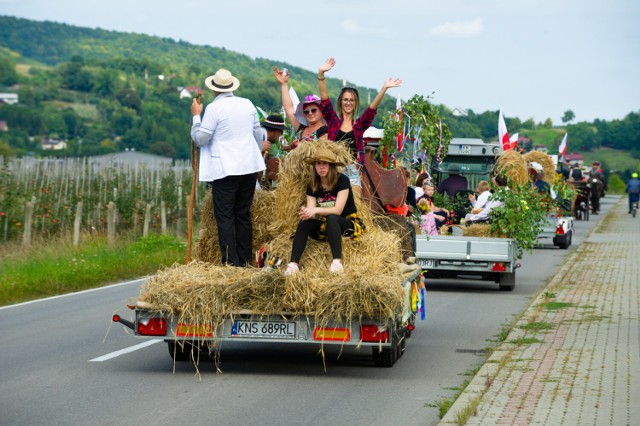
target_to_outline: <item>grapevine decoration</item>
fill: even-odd
[[[395,159],[403,157],[415,166],[420,163],[428,168],[429,160],[436,157],[440,162],[446,155],[452,137],[447,125],[442,122],[442,118],[437,107],[429,101],[430,96],[426,97],[415,95],[388,116],[383,118],[384,134],[380,145],[383,168],[395,168]]]

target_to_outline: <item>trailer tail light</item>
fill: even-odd
[[[506,271],[506,267],[504,263],[498,262],[497,262],[493,265],[492,270],[492,272],[504,272]]]
[[[314,340],[327,341],[350,341],[350,328],[322,328],[318,327],[314,329],[313,338]]]
[[[556,235],[564,235],[565,233],[563,226],[564,222],[560,224],[559,224],[556,229]]]
[[[160,336],[166,335],[167,329],[167,324],[164,318],[140,318],[137,323],[137,333],[141,335]]]
[[[368,324],[364,325],[361,325],[360,333],[362,342],[388,342],[388,332],[379,330],[377,325],[373,324]]]

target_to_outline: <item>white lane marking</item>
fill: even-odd
[[[100,362],[104,361],[141,349],[163,341],[163,339],[154,339],[126,348],[89,360],[89,362]]]
[[[147,277],[138,279],[124,282],[101,287],[94,288],[86,290],[54,296],[46,298],[33,300],[16,304],[0,307],[0,311],[1,310],[42,302],[61,298],[87,293],[108,289],[121,286],[128,285],[140,282],[140,283],[147,279]]]

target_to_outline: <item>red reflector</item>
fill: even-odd
[[[411,324],[409,324],[407,328],[408,328],[409,331],[413,331],[415,329],[415,325]]]
[[[118,322],[120,320],[120,316],[116,314],[114,314],[112,319],[114,323],[115,322]]]
[[[565,233],[564,229],[563,228],[562,224],[560,225],[558,225],[556,229],[556,234],[559,235],[564,235]]]
[[[360,330],[361,338],[362,342],[388,342],[388,334],[387,330],[380,332],[376,324],[372,324],[370,325],[362,325]]]
[[[141,335],[150,335],[161,336],[166,335],[167,327],[166,321],[162,318],[143,318],[138,320],[137,327],[137,333]]]
[[[506,270],[506,266],[502,263],[501,263],[498,262],[493,265],[492,270],[494,272],[505,272]]]

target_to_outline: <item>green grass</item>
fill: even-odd
[[[512,340],[507,341],[507,343],[509,343],[519,345],[527,345],[537,343],[542,343],[542,341],[536,338],[530,337],[528,338],[520,338]]]
[[[527,324],[519,326],[519,328],[526,330],[534,331],[555,329],[554,328],[556,327],[553,324],[544,322],[532,322]]]
[[[170,236],[151,236],[134,242],[128,241],[121,241],[111,246],[103,239],[96,239],[83,243],[77,248],[66,242],[33,247],[10,254],[0,253],[0,306],[97,287],[122,280],[140,277],[154,273],[163,266],[168,266],[178,262],[184,262],[185,244]]]
[[[574,306],[574,304],[573,303],[559,302],[547,302],[549,303],[545,303],[541,306],[546,310],[557,310],[566,308]]]

